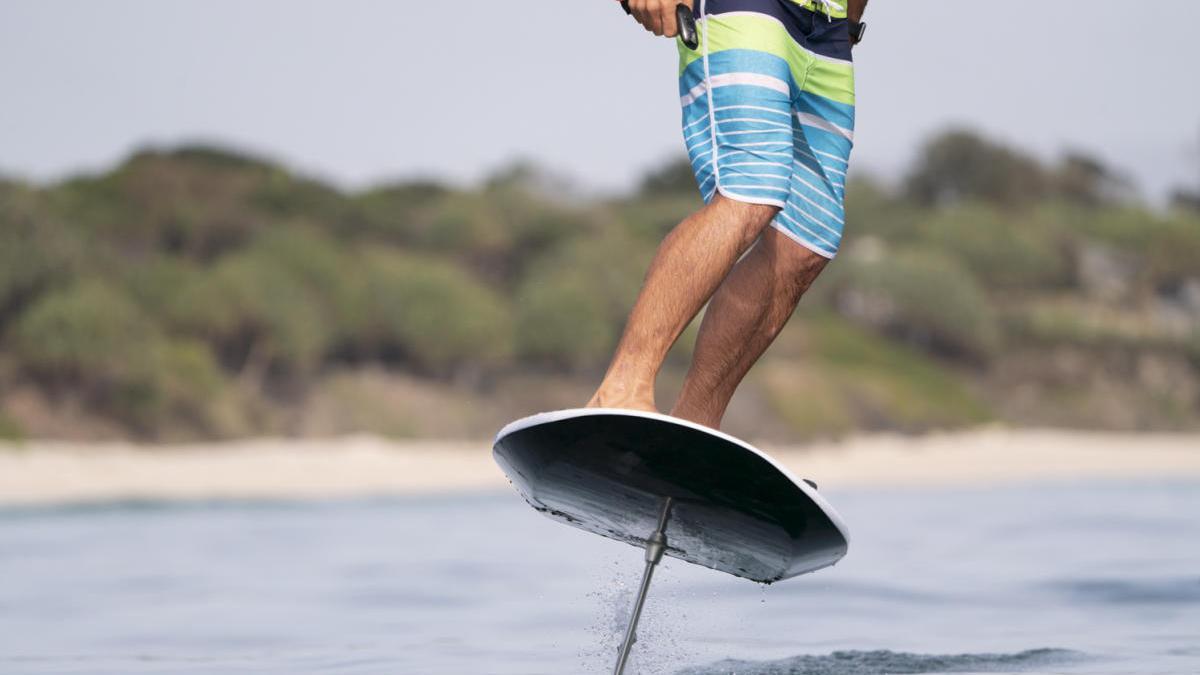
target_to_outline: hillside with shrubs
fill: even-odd
[[[599,380],[654,249],[668,230],[700,202],[686,162],[673,163],[647,177],[635,193],[617,198],[582,197],[529,166],[514,166],[472,190],[413,180],[350,193],[265,160],[213,147],[142,151],[108,171],[44,186],[0,179],[0,436],[171,441],[267,435],[312,436],[367,432],[397,437],[485,438],[509,418],[540,410],[581,405]],[[846,240],[839,258],[816,283],[787,329],[749,377],[731,408],[725,429],[758,440],[787,442],[867,430],[917,432],[989,423],[1107,429],[1200,429],[1200,198],[1183,189],[1170,207],[1147,207],[1118,171],[1082,154],[1047,163],[967,131],[950,131],[928,141],[900,181],[884,182],[859,173],[848,185]],[[663,372],[660,406],[668,408],[686,367],[694,325],[674,349]]]

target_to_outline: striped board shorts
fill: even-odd
[[[845,9],[824,0],[697,0],[695,7],[701,39],[697,50],[690,50],[679,41],[683,133],[691,164],[706,204],[718,192],[729,199],[781,208],[771,225],[818,255],[832,259],[838,250],[843,233],[845,177],[853,138],[854,116],[854,77]]]

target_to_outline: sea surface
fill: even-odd
[[[0,673],[552,674],[609,672],[643,563],[641,550],[573,530],[534,513],[512,492],[481,495],[322,502],[130,503],[0,509]],[[1200,673],[1200,483],[1142,481],[970,489],[822,489],[850,525],[853,539],[848,557],[836,567],[767,587],[667,559],[656,574],[629,673],[858,675],[892,673]]]

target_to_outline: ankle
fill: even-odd
[[[699,424],[710,428],[719,430],[723,416],[724,410],[717,410],[710,408],[691,406],[677,403],[669,414],[672,416]]]
[[[608,408],[659,412],[652,395],[632,395],[601,391],[596,392],[585,407],[592,408]]]

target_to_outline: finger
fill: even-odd
[[[678,36],[678,28],[675,10],[673,6],[669,9],[664,6],[662,10],[663,31],[662,35],[672,38]]]
[[[631,0],[630,5],[630,9],[636,21],[648,30],[647,17],[648,17],[647,8],[647,0]]]
[[[666,24],[664,19],[668,2],[659,1],[652,14],[653,24],[653,31],[655,35],[660,36],[664,35]]]

